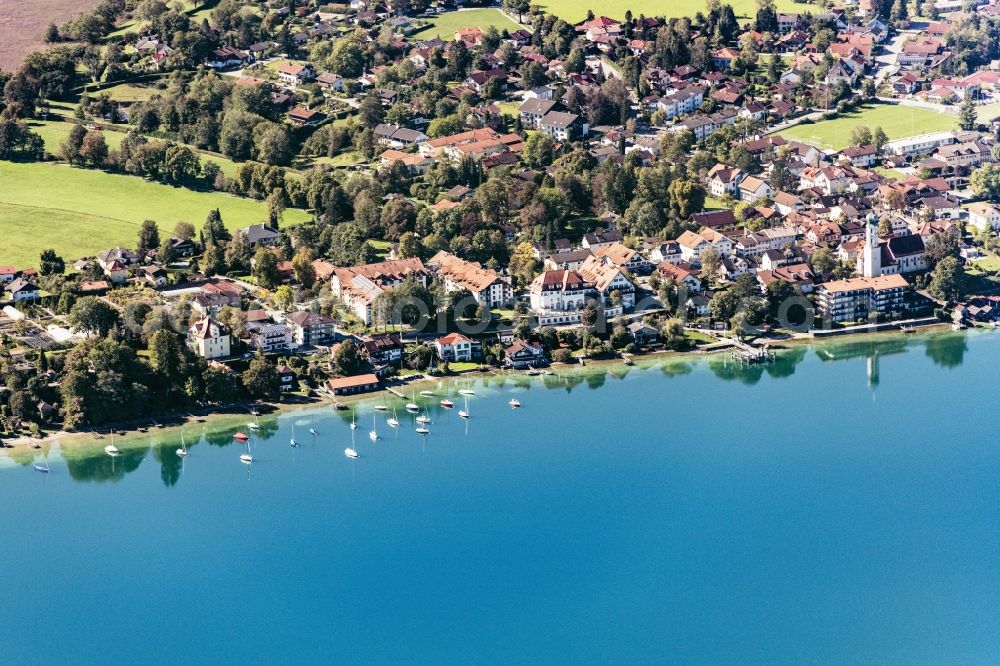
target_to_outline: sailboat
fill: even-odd
[[[521,402],[515,398],[512,398],[509,402],[508,404],[513,408],[517,408],[521,407]]]
[[[350,426],[351,430],[355,430],[357,429],[357,425],[355,415],[355,413],[352,409],[352,420]]]
[[[435,394],[432,391],[428,390],[422,390],[421,392],[420,390],[420,395],[424,397],[434,397]]]
[[[372,429],[369,434],[369,438],[370,438],[372,442],[376,442],[379,438],[377,431],[375,427],[376,423],[375,422],[375,416],[373,413],[373,425]]]
[[[261,430],[258,421],[258,413],[256,410],[252,410],[251,413],[253,417],[253,422],[248,422],[246,425],[247,428],[253,431]]]
[[[426,406],[424,412],[424,413],[416,417],[415,422],[422,424],[430,424],[431,420],[427,413]]]
[[[471,389],[461,389],[458,391],[460,395],[466,396],[474,396],[477,394]]]
[[[112,443],[108,445],[104,448],[105,453],[113,457],[119,455],[119,450],[114,444],[114,433],[112,430]]]
[[[37,464],[33,465],[34,470],[43,473],[49,473],[50,469],[47,461],[47,457],[43,454],[43,461],[41,464]]]
[[[254,462],[253,458],[250,451],[250,444],[248,437],[246,441],[247,447],[246,453],[240,455],[240,461],[248,465]]]
[[[440,401],[441,408],[442,407],[446,409],[452,409],[454,406],[454,402],[450,400],[446,399]]]
[[[393,411],[393,416],[388,418],[386,422],[390,427],[394,428],[398,428],[399,424],[396,413],[395,408]]]
[[[469,409],[468,402],[468,397],[465,397],[465,404],[464,409],[459,411],[459,416],[464,419],[469,419],[471,416]]]
[[[310,428],[309,431],[310,435],[314,437],[318,435],[317,431],[313,428]]]
[[[374,405],[374,409],[377,411],[388,411],[388,406],[385,398],[383,394],[383,403]]]
[[[176,450],[176,455],[183,458],[188,456],[188,452],[186,446],[183,434],[182,435],[182,443],[181,447]]]
[[[407,403],[405,407],[407,411],[415,413],[415,412],[419,411],[419,406],[415,402],[415,393],[411,392],[411,402]]]
[[[344,451],[345,456],[351,459],[356,459],[360,456],[355,449],[351,448],[346,448]]]
[[[417,427],[415,431],[417,434],[426,435],[430,432],[428,428],[422,425]]]
[[[292,434],[289,442],[291,447],[297,447],[298,445],[297,440],[296,442],[294,431],[295,433],[295,427],[293,423],[292,428]]]

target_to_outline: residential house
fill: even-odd
[[[268,353],[288,350],[292,342],[291,332],[286,325],[273,323],[269,321],[247,322],[246,331],[250,341],[251,348]]]
[[[761,200],[769,198],[772,194],[773,190],[767,181],[761,179],[754,176],[747,176],[741,180],[738,186],[739,198],[750,203],[754,203]]]
[[[621,233],[616,230],[599,230],[584,235],[582,242],[582,247],[595,252],[597,249],[609,246],[615,243],[620,243],[623,239]]]
[[[237,233],[244,237],[249,247],[254,250],[262,246],[271,247],[275,247],[281,244],[282,237],[281,232],[264,223],[262,223],[239,229]]]
[[[228,357],[230,353],[230,336],[228,330],[220,323],[211,316],[207,316],[191,325],[188,331],[187,344],[197,355],[208,360]]]
[[[40,290],[34,283],[23,277],[19,277],[6,284],[5,288],[14,302],[37,301],[40,297]]]
[[[473,343],[471,339],[459,333],[451,333],[435,340],[433,344],[437,357],[443,361],[452,362],[471,362],[473,358]]]
[[[296,63],[286,62],[278,67],[278,77],[281,82],[292,87],[311,81],[316,77],[315,72],[311,65],[307,63],[302,64]]]
[[[373,391],[378,389],[380,385],[379,378],[374,374],[369,373],[367,374],[330,379],[325,382],[324,386],[327,391],[334,395],[348,395]]]
[[[586,280],[576,271],[561,269],[544,271],[534,278],[529,288],[529,300],[532,311],[536,313],[539,325],[564,324],[578,323],[581,318],[579,312],[593,294],[594,284]]]
[[[620,243],[614,243],[598,249],[593,253],[596,257],[605,259],[625,270],[634,274],[647,274],[653,270],[653,263],[647,259],[638,251],[630,248]]]
[[[970,224],[980,230],[989,229],[995,231],[1000,230],[1000,209],[997,205],[986,202],[979,202],[967,205],[968,219]]]
[[[559,107],[558,101],[549,98],[533,97],[526,100],[519,108],[519,113],[522,123],[525,127],[538,128],[543,117],[551,111]]]
[[[363,355],[373,366],[398,365],[402,362],[404,347],[401,338],[396,332],[379,335],[374,335],[361,340],[361,347]]]
[[[290,328],[293,341],[300,346],[313,346],[332,343],[335,337],[335,321],[323,314],[304,311],[299,311],[287,315],[285,319]]]
[[[543,366],[548,363],[544,350],[539,343],[527,343],[521,340],[516,340],[512,345],[505,349],[505,358],[508,366],[515,369],[522,369]]]
[[[442,277],[446,293],[450,293],[462,290],[468,290],[479,304],[492,308],[504,307],[513,300],[513,289],[509,280],[499,275],[494,271],[483,267],[478,263],[464,260],[442,249],[428,261],[428,267]]]
[[[740,183],[745,177],[744,172],[737,167],[731,167],[721,164],[716,164],[707,174],[708,187],[712,196],[720,198],[728,195],[738,199],[737,191]]]
[[[538,122],[538,128],[558,141],[563,142],[576,139],[587,135],[589,130],[588,124],[579,115],[558,111],[550,111]]]
[[[331,291],[366,325],[371,325],[378,313],[374,310],[375,301],[386,289],[397,286],[405,279],[413,277],[421,286],[427,286],[431,273],[418,258],[380,262],[336,269],[331,279]]]

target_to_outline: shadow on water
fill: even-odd
[[[138,469],[149,451],[148,445],[139,447],[122,447],[121,453],[113,458],[101,452],[76,450],[70,450],[64,453],[68,471],[72,479],[77,481],[102,482],[118,482],[128,474]]]
[[[959,366],[963,363],[965,354],[968,350],[967,337],[966,333],[942,333],[931,336],[925,340],[925,353],[936,365],[947,368],[954,368]]]

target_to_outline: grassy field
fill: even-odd
[[[158,89],[153,84],[136,84],[122,83],[104,89],[94,94],[94,97],[102,93],[106,93],[110,95],[111,99],[121,102],[140,102],[147,101],[155,95],[158,94],[164,95],[166,91]]]
[[[627,10],[631,10],[634,17],[642,15],[649,17],[655,16],[678,17],[687,16],[692,17],[698,12],[706,12],[706,0],[611,0],[598,3],[589,3],[578,0],[541,0],[537,3],[547,12],[552,13],[569,22],[576,23],[583,21],[586,17],[589,8],[597,17],[602,15],[621,20]],[[754,16],[757,8],[756,0],[729,0],[737,16]],[[778,11],[803,12],[808,9],[816,13],[816,8],[806,4],[795,3],[791,0],[777,0],[776,4]]]
[[[825,148],[841,149],[849,145],[851,129],[859,125],[864,125],[872,129],[880,125],[891,140],[932,132],[954,129],[958,123],[956,117],[943,115],[926,109],[887,104],[865,106],[861,111],[841,115],[838,119],[796,126],[779,132],[784,137],[798,140]]]
[[[162,232],[169,232],[178,221],[192,222],[199,228],[210,210],[218,207],[228,228],[234,229],[259,222],[266,218],[266,208],[262,202],[211,192],[198,192],[151,182],[132,176],[110,174],[53,163],[35,163],[25,164],[0,161],[0,248],[0,263],[13,263],[19,266],[36,266],[40,250],[51,247],[68,260],[93,254],[116,244],[134,245],[141,222],[145,219],[157,220]],[[307,219],[308,213],[292,209],[285,212],[284,223],[289,224]]]
[[[502,31],[506,29],[510,31],[517,30],[520,26],[497,9],[472,9],[459,11],[449,12],[430,20],[431,25],[417,33],[420,39],[424,39],[436,37],[443,40],[453,40],[455,32],[460,29],[473,27],[477,26],[484,29],[491,25]]]

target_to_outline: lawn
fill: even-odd
[[[546,11],[554,14],[571,23],[578,23],[584,20],[589,9],[597,16],[602,15],[621,20],[629,9],[637,19],[640,15],[651,17],[656,16],[677,17],[688,16],[693,18],[697,12],[706,13],[706,0],[625,0],[609,0],[599,3],[588,3],[577,0],[541,0],[537,3]],[[756,0],[729,0],[737,16],[754,16],[757,8]],[[776,0],[777,11],[802,12],[811,9],[815,14],[815,8],[809,5],[796,3],[791,0]]]
[[[199,192],[151,182],[132,176],[112,174],[54,163],[13,163],[0,160],[0,263],[35,267],[40,250],[52,247],[67,260],[93,254],[116,244],[134,247],[139,226],[144,219],[157,220],[162,232],[169,232],[178,221],[188,221],[200,227],[210,210],[218,207],[228,228],[234,229],[259,222],[266,218],[266,206],[261,202],[213,192]],[[284,223],[291,224],[309,218],[305,211],[290,209],[285,212]]]
[[[494,26],[501,31],[505,29],[512,31],[519,29],[519,25],[497,9],[471,9],[444,13],[435,18],[429,20],[430,26],[422,30],[418,34],[420,39],[436,37],[443,40],[453,40],[455,32],[460,29],[475,27],[486,28],[490,26]]]
[[[164,95],[167,91],[158,89],[152,84],[136,84],[122,83],[91,93],[94,98],[103,93],[108,93],[111,99],[121,102],[136,102],[147,101],[157,94]]]
[[[836,119],[795,126],[779,132],[783,137],[800,140],[822,148],[831,148],[839,150],[849,145],[851,129],[859,125],[864,125],[872,129],[880,125],[890,139],[898,139],[927,133],[954,129],[958,123],[956,118],[920,108],[889,104],[866,105],[859,111],[841,115]]]

